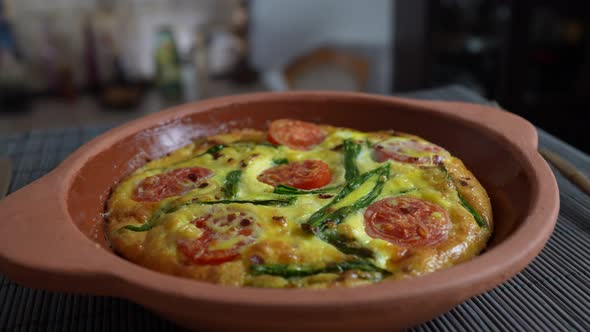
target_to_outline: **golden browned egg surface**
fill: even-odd
[[[364,132],[286,119],[272,121],[267,131],[245,129],[203,138],[162,158],[148,163],[128,176],[114,188],[106,210],[109,239],[115,251],[130,261],[161,272],[231,286],[320,288],[335,286],[354,286],[421,275],[452,266],[472,258],[483,250],[492,232],[492,210],[486,191],[464,164],[443,148],[415,136],[392,131]]]

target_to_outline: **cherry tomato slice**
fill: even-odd
[[[409,248],[435,245],[445,240],[452,225],[448,213],[441,207],[428,201],[421,199],[407,196],[405,197],[389,197],[376,202],[370,205],[364,214],[365,228],[368,235],[374,238],[379,238],[403,247]]]
[[[216,265],[235,260],[239,257],[241,248],[257,239],[260,228],[259,224],[255,222],[254,216],[245,212],[227,212],[227,213],[215,216],[208,215],[195,219],[192,223],[204,231],[199,238],[190,240],[181,240],[177,242],[178,249],[193,262],[197,264],[210,265]],[[231,247],[222,249],[216,247],[226,241],[236,241]]]
[[[195,188],[205,180],[210,177],[213,173],[210,169],[197,167],[191,168],[182,168],[173,170],[168,172],[143,179],[136,187],[133,194],[133,200],[143,202],[155,202],[173,196],[181,195]]]
[[[391,159],[399,162],[406,163],[418,164],[422,165],[429,164],[435,165],[441,163],[444,157],[448,156],[448,152],[442,148],[434,144],[413,139],[406,140],[396,139],[392,139],[376,144],[374,148],[374,159],[381,162]]]
[[[276,145],[285,145],[291,149],[300,150],[307,150],[320,143],[325,139],[326,135],[324,131],[318,126],[312,123],[290,119],[282,119],[273,121],[270,125],[268,138],[270,142]]]
[[[266,170],[258,176],[258,180],[264,183],[274,186],[281,184],[305,190],[320,188],[331,182],[331,173],[328,164],[320,160],[306,160],[294,162],[284,165],[280,165]]]

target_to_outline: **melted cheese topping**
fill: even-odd
[[[108,204],[108,223],[110,239],[115,250],[130,260],[150,268],[169,273],[226,285],[266,287],[300,287],[355,286],[377,281],[375,274],[354,270],[340,272],[322,271],[306,276],[283,277],[278,275],[252,273],[252,266],[258,264],[279,264],[284,267],[324,268],[332,264],[354,260],[360,258],[345,253],[302,227],[314,213],[330,203],[346,182],[342,144],[345,138],[362,143],[360,152],[355,160],[361,174],[389,163],[390,175],[376,201],[384,198],[403,195],[423,199],[440,206],[449,213],[452,226],[445,240],[433,246],[407,248],[385,240],[369,236],[365,230],[364,208],[350,213],[336,228],[336,233],[370,250],[374,257],[362,259],[376,268],[389,271],[389,279],[399,279],[431,272],[465,261],[482,251],[491,234],[491,208],[486,192],[459,160],[449,155],[444,160],[452,181],[437,167],[426,167],[393,161],[377,162],[372,156],[373,148],[369,146],[385,139],[416,140],[427,142],[414,136],[406,135],[399,137],[384,133],[365,133],[354,130],[324,126],[327,136],[323,142],[307,151],[293,150],[285,146],[275,147],[259,143],[264,140],[265,133],[249,130],[214,136],[203,142],[191,144],[163,158],[150,162],[130,175],[115,188]],[[228,172],[242,170],[236,196],[232,200],[274,200],[290,197],[273,193],[273,187],[256,179],[264,171],[275,166],[274,160],[284,158],[290,162],[308,160],[322,160],[328,164],[332,175],[331,183],[324,187],[341,186],[329,192],[332,196],[313,194],[297,195],[293,204],[286,206],[265,206],[246,203],[235,203],[206,205],[194,203],[224,200],[223,186]],[[235,247],[240,247],[237,258],[221,264],[198,264],[179,249],[179,243],[204,237],[205,230],[196,226],[193,221],[206,215],[213,219],[240,212],[254,217],[256,225],[252,226],[256,234],[255,240],[242,246],[249,235],[220,238],[212,243],[208,250],[230,250]],[[206,180],[207,186],[193,188],[181,196],[169,197],[157,202],[138,202],[133,199],[134,189],[146,178],[184,167],[205,167],[215,172]],[[377,176],[373,176],[340,201],[332,205],[331,211],[353,204],[371,191],[376,186]],[[468,203],[475,207],[490,226],[481,228],[460,201],[457,190],[463,195]],[[209,223],[208,228],[218,235],[230,232],[232,225]],[[140,226],[150,222],[155,223],[151,229],[140,232],[124,229],[126,225]],[[215,155],[204,153],[209,148],[218,143],[226,144],[225,148]],[[453,184],[458,180],[468,184],[457,186]]]

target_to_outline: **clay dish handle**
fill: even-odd
[[[90,292],[93,288],[89,284],[99,285],[101,280],[108,276],[108,271],[100,268],[106,258],[113,255],[88,239],[72,224],[61,189],[62,172],[57,170],[6,197],[0,204],[0,269],[11,279],[30,287],[41,288],[59,291],[79,291]]]

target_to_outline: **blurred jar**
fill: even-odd
[[[202,26],[197,26],[193,35],[192,46],[184,60],[182,72],[183,72],[183,85],[184,101],[189,102],[205,98],[208,92],[208,66],[206,38],[206,29]]]
[[[155,82],[157,87],[166,98],[173,99],[178,99],[182,97],[182,84],[181,61],[174,37],[173,30],[169,27],[165,26],[158,29],[156,36],[156,46],[154,54],[156,71],[155,74]]]

